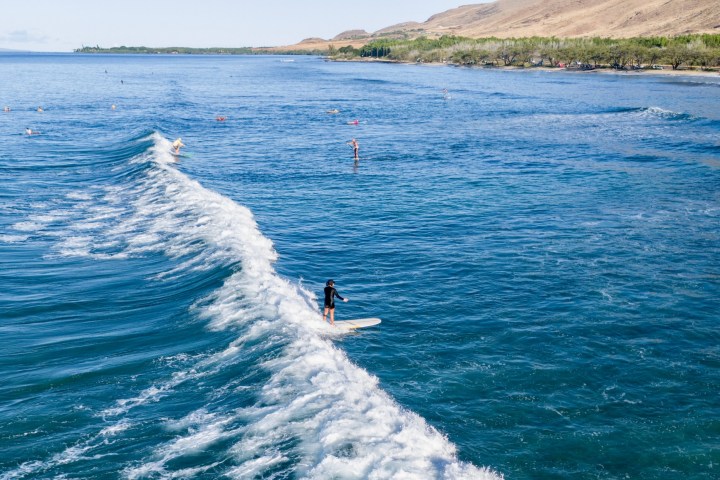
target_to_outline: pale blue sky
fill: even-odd
[[[343,31],[358,28],[371,32],[403,21],[424,21],[431,15],[468,3],[481,3],[488,0],[365,0],[158,0],[3,0],[0,28],[0,49],[61,52],[70,51],[83,45],[118,46],[151,46],[232,47],[289,45],[308,37],[330,38]]]

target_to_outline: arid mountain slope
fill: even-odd
[[[663,35],[671,36],[688,33],[720,33],[720,1],[716,0],[499,0],[490,4],[468,5],[433,16],[420,26],[429,33],[450,33],[472,37],[496,36],[501,38],[539,36],[578,37],[598,36],[603,37],[624,38],[640,36]]]
[[[336,46],[351,44],[358,46],[374,38],[399,35],[413,37],[424,35],[432,37],[451,34],[476,38],[493,36],[502,38],[540,36],[575,37],[602,37],[623,38],[660,35],[671,36],[689,33],[720,33],[720,0],[498,0],[491,3],[465,5],[433,16],[423,23],[409,22],[391,26],[365,36],[358,35],[362,30],[351,31],[353,35],[341,35],[324,44],[316,40],[302,42],[292,48],[322,48],[332,44]]]

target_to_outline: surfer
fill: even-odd
[[[173,149],[175,154],[178,155],[180,154],[180,148],[185,146],[182,142],[182,140],[179,136],[172,144]]]
[[[38,106],[37,111],[38,112],[44,112],[44,110],[42,106]]]
[[[352,121],[348,121],[347,124],[350,125],[359,125],[359,120],[356,119]]]
[[[10,112],[11,110],[9,106],[5,106],[3,110],[5,112]]]
[[[359,161],[359,145],[358,141],[354,138],[349,142],[347,142],[347,144],[352,146],[354,151],[354,157],[355,161]]]
[[[330,315],[330,324],[334,326],[334,311],[335,307],[334,298],[340,298],[344,302],[348,302],[349,298],[342,298],[334,287],[334,280],[331,279],[326,282],[326,286],[324,289],[324,308],[323,321],[325,322],[329,311]]]
[[[25,131],[26,134],[29,135],[38,135],[41,133],[38,131],[33,130],[30,128],[26,128]]]
[[[331,109],[326,112],[327,114],[331,114],[332,115],[340,113],[341,112],[337,109]]]

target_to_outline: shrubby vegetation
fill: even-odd
[[[441,62],[461,65],[542,66],[554,67],[571,66],[587,69],[601,67],[607,67],[620,69],[645,67],[655,65],[670,65],[674,70],[683,66],[709,68],[720,66],[720,35],[702,34],[671,37],[647,37],[624,39],[594,38],[567,39],[538,37],[513,39],[488,38],[476,39],[453,36],[445,36],[435,39],[422,37],[411,40],[386,38],[374,40],[360,48],[354,48],[350,46],[330,49],[329,55],[335,59],[374,58],[405,62]]]
[[[275,48],[256,48],[252,47],[230,48],[222,48],[218,47],[208,48],[172,47],[129,47],[125,46],[108,48],[97,46],[92,47],[88,46],[73,50],[76,53],[92,53],[115,54],[179,54],[202,55],[327,55],[327,50],[311,50],[299,49],[295,50],[289,49],[283,50],[279,50]]]

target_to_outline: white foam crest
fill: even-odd
[[[96,230],[104,226],[104,224],[100,222],[87,221],[89,222],[80,223],[75,226],[76,229],[81,231],[84,230]]]
[[[143,390],[136,396],[117,400],[115,406],[102,410],[98,415],[103,418],[120,416],[135,408],[158,401],[169,394],[178,386],[189,381],[197,381],[204,377],[216,374],[227,362],[233,362],[238,350],[245,339],[241,338],[231,343],[227,348],[211,355],[198,355],[193,357],[194,363],[182,370],[178,370],[167,380],[151,386]],[[175,359],[165,359],[171,361]]]
[[[93,237],[87,236],[80,236],[76,237],[68,237],[61,241],[57,248],[61,255],[72,256],[77,256],[81,257],[90,256],[90,243]]]
[[[153,161],[157,168],[148,170],[146,176],[137,183],[129,186],[98,187],[99,193],[65,196],[70,199],[80,200],[72,209],[63,204],[54,211],[32,219],[49,221],[62,219],[69,225],[60,232],[40,232],[58,238],[57,250],[61,255],[89,257],[98,259],[119,258],[144,255],[150,252],[162,252],[172,258],[188,257],[172,270],[158,276],[171,278],[181,272],[211,268],[221,258],[226,259],[236,253],[244,242],[236,236],[253,235],[273,257],[272,242],[259,234],[250,211],[226,198],[202,188],[199,184],[176,170],[172,165],[176,161],[169,153],[169,142],[158,135],[152,135],[155,143],[150,152],[135,158],[134,163]],[[15,224],[14,229],[21,232],[37,232],[45,227],[46,222],[28,221]]]
[[[85,453],[93,448],[90,444],[83,444],[81,445],[76,445],[66,448],[64,451],[53,456],[50,462],[53,466],[63,465],[75,462],[84,458]]]
[[[269,479],[276,478],[276,476],[271,476],[263,475],[263,473],[288,460],[285,456],[280,453],[277,453],[273,455],[264,455],[246,462],[243,465],[233,468],[224,474],[231,478],[240,479],[257,478],[262,475],[262,478],[267,478]]]
[[[216,414],[210,413],[205,409],[200,409],[179,420],[168,420],[166,423],[166,429],[173,431],[177,431],[186,430],[195,427],[204,423],[208,423],[214,420],[217,416]]]
[[[500,478],[490,471],[459,462],[456,457],[455,447],[417,415],[402,409],[377,386],[377,379],[348,361],[345,354],[315,335],[305,335],[286,348],[286,355],[267,362],[264,366],[275,373],[262,391],[262,403],[270,405],[256,412],[244,438],[234,449],[241,459],[251,452],[261,452],[271,447],[281,438],[299,438],[304,461],[299,464],[309,466],[297,472],[303,478],[464,478],[495,479]]]
[[[225,438],[235,435],[237,431],[225,429],[226,425],[232,421],[232,418],[214,418],[208,423],[204,423],[198,428],[193,430],[187,435],[178,437],[169,444],[160,449],[160,453],[165,463],[169,461],[185,455],[194,454],[205,450],[210,446]]]
[[[0,242],[7,243],[20,243],[26,241],[29,237],[29,235],[0,235]]]
[[[653,106],[651,107],[645,108],[638,111],[637,115],[646,118],[651,117],[668,119],[679,118],[684,118],[689,117],[687,114],[676,112],[658,107]]]
[[[185,470],[168,472],[167,467],[168,463],[184,456],[191,455],[204,451],[214,444],[227,438],[238,435],[238,429],[225,429],[235,419],[231,416],[222,417],[214,414],[210,414],[204,410],[199,410],[177,421],[169,422],[168,426],[172,431],[188,429],[188,434],[179,436],[156,450],[153,461],[144,461],[138,466],[126,468],[123,472],[124,476],[129,479],[143,478],[148,476],[159,475],[163,478],[183,478],[181,472],[188,472]],[[193,473],[204,471],[218,464],[191,469]]]
[[[61,255],[105,259],[141,256],[153,252],[161,252],[172,258],[182,258],[182,262],[171,269],[158,275],[158,279],[171,279],[186,272],[211,268],[221,263],[236,262],[238,257],[246,259],[245,268],[252,269],[260,265],[265,271],[276,257],[271,241],[259,233],[251,211],[221,195],[206,189],[177,170],[174,165],[177,161],[170,153],[170,142],[157,134],[152,134],[154,144],[148,152],[133,159],[133,163],[153,163],[155,167],[147,170],[144,177],[130,185],[90,187],[89,192],[65,195],[65,200],[76,200],[75,206],[60,204],[53,210],[12,226],[19,235],[3,237],[9,242],[21,240],[22,233],[31,232],[57,238],[55,250]],[[67,226],[55,231],[44,230],[48,222],[61,221]],[[258,265],[253,258],[258,255],[263,258]]]
[[[43,223],[32,221],[25,221],[23,222],[19,222],[11,226],[10,228],[17,231],[24,232],[35,232],[45,227]]]
[[[174,471],[161,475],[160,479],[187,479],[196,477],[198,475],[206,472],[217,467],[221,462],[216,462],[211,464],[199,467],[191,468],[187,468]]]
[[[51,223],[57,220],[57,216],[50,214],[35,214],[28,217],[31,222],[36,222],[39,224],[46,224]]]
[[[323,337],[334,330],[322,322],[316,309],[308,300],[311,295],[277,276],[270,268],[258,264],[249,276],[244,269],[230,277],[224,286],[214,293],[203,313],[215,328],[245,325],[244,338],[262,338],[265,345],[281,332],[285,345],[283,355],[266,362],[261,366],[273,374],[262,390],[259,403],[265,408],[244,411],[248,424],[242,439],[231,449],[235,459],[243,466],[233,470],[240,479],[248,470],[255,475],[271,473],[261,469],[268,457],[267,453],[289,439],[295,439],[299,445],[297,454],[302,457],[296,472],[300,477],[319,478],[463,478],[498,479],[497,474],[458,461],[454,446],[420,417],[401,408],[377,386],[377,379],[350,362],[344,354]],[[247,309],[248,305],[263,305],[265,309]]]
[[[194,307],[211,329],[239,329],[240,338],[220,352],[198,361],[193,369],[177,372],[173,377],[103,411],[104,416],[120,416],[134,408],[161,399],[181,383],[207,375],[233,361],[246,342],[259,339],[262,347],[283,346],[282,355],[262,365],[272,376],[259,394],[261,408],[236,413],[249,421],[242,430],[225,430],[234,415],[222,417],[197,415],[195,431],[157,448],[150,461],[123,471],[127,479],[148,476],[170,477],[178,472],[167,472],[167,462],[200,448],[207,448],[221,439],[240,437],[231,451],[240,465],[225,473],[235,477],[265,475],[288,455],[277,450],[277,445],[291,443],[300,460],[295,467],[296,476],[314,478],[459,478],[498,479],[492,472],[458,461],[454,445],[417,415],[401,408],[378,386],[377,379],[355,365],[325,337],[338,333],[321,321],[313,294],[277,275],[272,265],[277,256],[271,241],[261,234],[250,210],[217,193],[208,190],[173,167],[176,160],[169,154],[170,142],[155,134],[151,155],[139,157],[136,162],[154,161],[156,165],[140,183],[130,188],[107,190],[113,205],[120,205],[115,222],[92,238],[77,235],[64,247],[87,253],[108,240],[123,240],[125,256],[152,249],[183,260],[182,269],[203,268],[213,265],[241,263],[241,269],[229,277],[222,287]]]
[[[162,462],[158,462],[145,464],[139,467],[129,468],[125,469],[122,473],[124,477],[132,480],[144,478],[177,479],[175,478],[184,479],[192,478],[207,471],[217,467],[221,462],[216,462],[208,465],[192,468],[188,468],[172,471],[167,471]]]
[[[177,158],[171,153],[172,147],[172,143],[168,140],[157,133],[153,133],[151,137],[154,143],[151,149],[151,154],[154,158],[156,162],[166,165],[171,165],[177,163]]]
[[[173,168],[166,171],[176,188],[167,189],[174,202],[196,210],[194,229],[183,233],[201,237],[221,254],[242,262],[242,269],[230,277],[206,302],[201,314],[210,320],[211,328],[245,327],[244,335],[269,341],[281,331],[283,341],[291,340],[280,357],[265,363],[263,367],[273,374],[261,393],[261,404],[266,405],[250,422],[242,438],[233,449],[239,460],[256,472],[266,463],[262,452],[270,452],[280,439],[297,438],[303,459],[298,473],[314,478],[329,478],[336,476],[355,478],[462,478],[498,479],[494,473],[458,461],[454,445],[417,415],[402,409],[376,385],[378,380],[350,362],[343,353],[318,334],[329,334],[334,330],[321,321],[316,306],[311,303],[312,294],[278,276],[271,265],[276,257],[270,241],[261,235],[249,210],[216,193],[208,191]]]
[[[121,415],[138,406],[157,401],[164,396],[174,387],[183,381],[175,378],[172,380],[164,383],[159,387],[154,385],[144,390],[137,396],[129,398],[117,400],[115,407],[108,408],[103,410],[100,415],[103,417],[109,417]]]
[[[678,115],[678,113],[670,110],[664,109],[660,107],[649,107],[644,110],[644,111],[650,114],[661,115],[661,116],[674,115]]]
[[[36,478],[38,474],[49,470],[56,467],[89,459],[96,460],[112,454],[113,453],[88,456],[84,455],[102,445],[107,445],[112,437],[131,428],[130,422],[126,420],[121,420],[116,423],[103,428],[100,432],[53,455],[46,461],[31,461],[23,463],[13,470],[4,473],[0,475],[0,480],[14,480],[27,477]]]
[[[106,437],[111,437],[123,432],[127,430],[131,427],[131,423],[127,420],[123,420],[102,429],[98,435]]]
[[[92,198],[91,194],[80,192],[72,192],[68,194],[67,193],[66,198],[76,200],[91,200]]]
[[[310,329],[320,332],[332,333],[331,328],[322,322],[316,308],[310,301],[314,297],[308,292],[300,293],[302,289],[275,275],[269,260],[256,257],[247,261],[243,261],[243,270],[232,275],[221,288],[212,294],[206,307],[200,311],[200,316],[209,320],[211,329],[220,330],[233,326],[243,325],[255,330],[254,338],[266,336],[275,329],[289,328],[300,329]]]
[[[23,478],[28,475],[35,473],[43,469],[47,463],[40,461],[30,461],[19,465],[16,469],[0,474],[0,480],[15,480]]]

